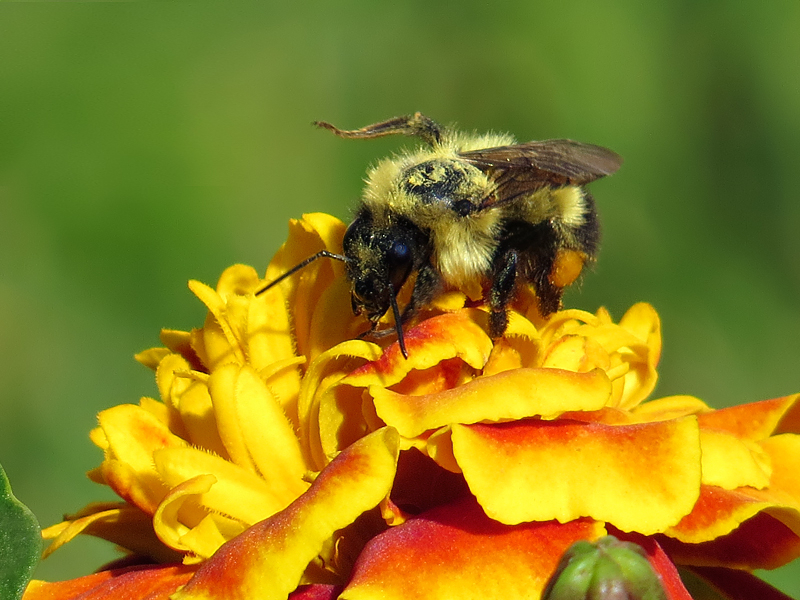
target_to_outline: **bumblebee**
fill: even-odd
[[[372,326],[364,335],[375,334],[380,320],[391,307],[400,350],[408,358],[402,327],[420,308],[430,303],[440,292],[450,289],[473,290],[478,286],[490,310],[489,327],[492,338],[501,338],[508,325],[508,307],[520,286],[533,286],[542,317],[559,310],[564,289],[578,278],[585,264],[596,259],[600,230],[594,201],[584,185],[617,171],[623,159],[606,148],[565,139],[516,143],[512,136],[501,134],[470,135],[443,127],[421,113],[385,120],[356,130],[342,130],[324,121],[314,124],[346,139],[369,139],[398,134],[420,138],[424,146],[381,161],[368,174],[363,196],[343,239],[343,255],[324,250],[307,259],[255,293],[260,294],[320,257],[344,261],[351,284],[353,314],[365,314]],[[411,274],[416,274],[410,299],[401,312],[396,297]]]

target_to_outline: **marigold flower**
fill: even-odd
[[[97,534],[155,563],[184,563],[108,571],[71,582],[31,584],[25,600],[76,598],[87,589],[109,599],[124,577],[131,589],[152,584],[152,599],[334,598],[364,600],[375,598],[539,597],[563,552],[576,540],[596,540],[608,534],[640,544],[663,581],[668,598],[688,598],[673,564],[749,577],[750,569],[781,566],[800,555],[800,405],[797,395],[714,411],[696,397],[678,396],[645,401],[655,388],[661,341],[659,317],[651,306],[637,303],[616,324],[606,311],[563,310],[543,321],[530,301],[518,301],[502,340],[489,338],[487,313],[480,304],[458,293],[447,294],[421,312],[406,333],[407,358],[385,337],[380,345],[357,338],[367,325],[350,313],[349,285],[338,262],[317,261],[267,293],[254,296],[263,282],[251,268],[237,265],[224,272],[215,290],[194,281],[189,286],[210,311],[203,327],[190,332],[162,331],[163,346],[139,354],[136,359],[155,370],[160,397],[104,410],[90,438],[104,451],[104,460],[89,478],[113,488],[123,501],[93,505],[45,532],[51,552],[79,533]],[[291,223],[289,239],[268,267],[268,281],[322,248],[339,253],[344,224],[316,213]]]

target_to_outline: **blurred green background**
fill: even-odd
[[[151,373],[132,360],[134,352],[158,344],[159,328],[200,326],[205,312],[185,287],[191,277],[213,284],[225,266],[243,261],[262,271],[284,237],[288,218],[323,210],[347,220],[367,165],[401,146],[404,140],[344,141],[309,125],[320,118],[349,129],[415,110],[468,129],[511,131],[521,140],[567,137],[608,146],[626,157],[620,173],[593,185],[605,231],[599,264],[567,298],[567,303],[592,310],[605,304],[617,319],[633,302],[648,300],[661,312],[665,343],[658,394],[691,393],[718,407],[800,392],[800,206],[796,174],[800,151],[800,2],[785,0],[768,3],[692,2],[650,3],[620,0],[595,2],[344,3],[323,8],[300,2],[282,10],[263,5],[190,3],[2,5],[0,20],[0,457],[18,496],[48,525],[91,501],[112,496],[83,477],[101,458],[86,436],[99,409],[157,393]],[[46,561],[38,576],[53,579],[79,575],[116,555],[106,543],[82,538]],[[765,574],[789,593],[800,598],[800,567]]]

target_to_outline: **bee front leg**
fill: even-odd
[[[499,255],[495,263],[491,286],[489,290],[488,299],[491,312],[489,322],[490,336],[494,339],[500,338],[505,333],[508,323],[507,307],[513,296],[517,275],[518,255],[516,250],[509,249]]]
[[[401,318],[401,322],[406,323],[413,317],[419,307],[423,307],[427,305],[434,299],[441,289],[442,283],[440,274],[429,263],[424,265],[419,269],[410,300],[404,309]]]

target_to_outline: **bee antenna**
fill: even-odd
[[[321,121],[313,122],[318,127],[326,129],[343,138],[352,139],[369,139],[398,134],[418,137],[431,146],[436,146],[441,142],[442,134],[442,127],[431,119],[418,111],[412,115],[407,115],[391,119],[354,130],[342,130],[327,122]]]
[[[333,253],[327,250],[323,250],[302,261],[287,271],[271,282],[262,287],[254,293],[256,296],[260,295],[290,276],[320,258],[329,258],[341,261],[346,263],[352,260],[347,257],[339,254]]]
[[[388,286],[390,291],[390,301],[395,322],[395,327],[398,338],[398,344],[403,355],[406,360],[408,359],[408,353],[406,349],[401,316],[392,284],[388,282]]]

